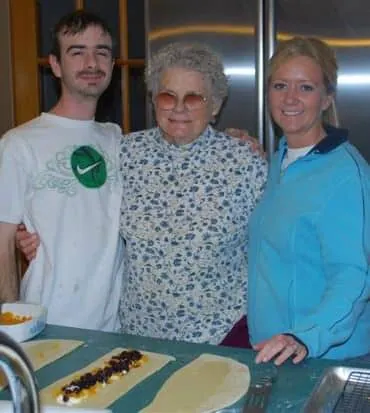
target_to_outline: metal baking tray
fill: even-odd
[[[326,369],[313,390],[303,409],[303,413],[349,413],[353,412],[360,413],[370,413],[370,369],[365,369],[350,367],[334,367]]]

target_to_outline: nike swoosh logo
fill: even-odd
[[[101,164],[102,161],[99,161],[95,163],[88,166],[84,168],[81,168],[78,164],[76,170],[81,175],[83,175],[90,171],[100,164]]]

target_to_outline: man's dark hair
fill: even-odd
[[[77,10],[62,17],[59,21],[54,27],[52,31],[52,44],[50,54],[54,55],[60,61],[61,52],[59,36],[67,34],[72,35],[78,34],[84,32],[88,27],[95,26],[100,27],[104,33],[108,34],[114,42],[112,31],[104,20],[98,16],[92,13],[82,10]]]

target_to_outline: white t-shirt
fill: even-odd
[[[314,146],[315,145],[309,145],[311,146],[307,146],[298,148],[290,148],[288,147],[282,162],[281,169],[281,170],[285,170],[287,167],[298,159],[306,155]]]
[[[114,124],[75,120],[44,113],[42,115],[6,133],[0,141],[0,221],[15,224],[24,222],[28,230],[37,232],[42,240],[36,257],[30,264],[21,284],[21,300],[27,302],[40,303],[48,308],[48,323],[91,329],[112,330],[116,328],[121,283],[123,271],[123,243],[119,235],[119,211],[122,194],[122,185],[118,173],[120,128]]]

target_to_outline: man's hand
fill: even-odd
[[[268,340],[266,340],[253,346],[254,350],[258,351],[255,361],[258,364],[262,362],[267,362],[275,358],[274,364],[278,366],[285,362],[288,359],[292,357],[292,362],[296,364],[300,363],[307,355],[307,348],[292,336],[281,334],[275,336]]]
[[[243,141],[245,141],[249,142],[253,151],[258,153],[263,157],[265,158],[266,156],[262,146],[256,138],[249,135],[248,131],[240,129],[230,128],[225,129],[225,133],[235,138],[237,138]]]
[[[16,235],[15,240],[16,238],[16,245],[18,249],[22,252],[28,261],[30,261],[35,258],[40,242],[39,236],[35,233],[28,233],[24,224],[20,224],[17,229]]]

